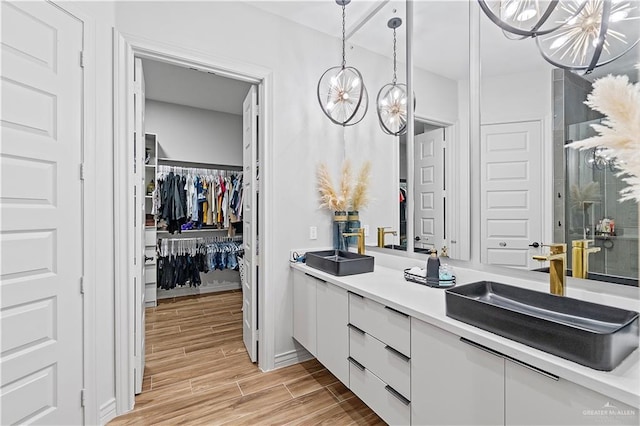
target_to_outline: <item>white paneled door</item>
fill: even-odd
[[[444,212],[443,187],[444,165],[442,152],[443,148],[445,129],[439,128],[415,136],[415,147],[417,155],[415,159],[415,212],[415,247],[428,249],[443,247],[444,227]]]
[[[257,312],[258,294],[257,290],[258,284],[258,247],[257,206],[258,176],[259,170],[257,169],[258,121],[257,90],[256,86],[252,86],[243,103],[243,182],[244,186],[243,193],[243,241],[245,250],[244,259],[244,276],[242,281],[243,301],[243,339],[249,355],[252,362],[256,362],[258,355],[258,335]]]
[[[2,253],[1,262],[1,424],[48,424],[67,425],[83,423],[82,393],[83,381],[83,302],[81,293],[83,265],[82,183],[81,179],[83,108],[81,53],[83,48],[83,26],[80,21],[49,2],[3,2],[1,6],[1,89],[2,93],[0,166],[1,172],[0,208],[2,219],[0,237]]]
[[[133,178],[133,214],[134,236],[133,277],[135,297],[135,310],[134,314],[135,320],[134,347],[134,378],[135,394],[142,393],[142,386],[145,362],[145,241],[145,151],[146,141],[144,124],[145,114],[145,84],[141,58],[135,58],[134,65],[134,110],[135,124]]]
[[[481,259],[484,263],[531,269],[538,266],[538,262],[533,260],[532,256],[540,252],[539,246],[542,236],[542,142],[541,121],[527,121],[499,124],[483,125],[481,131]]]

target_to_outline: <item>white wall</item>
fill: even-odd
[[[551,67],[540,71],[504,75],[490,78],[482,78],[481,83],[481,124],[499,123],[537,119],[552,119],[552,82]]]
[[[375,96],[382,84],[387,83],[391,62],[387,59],[357,47],[349,50],[347,61],[361,70],[369,91],[370,109],[363,123],[345,129],[332,123],[322,114],[316,98],[317,81],[326,68],[338,65],[340,42],[338,38],[328,36],[238,2],[116,2],[116,21],[118,30],[129,34],[223,58],[256,64],[273,70],[273,115],[272,142],[274,183],[276,207],[274,214],[275,263],[266,267],[272,268],[274,280],[265,284],[276,303],[276,355],[286,354],[295,349],[292,338],[291,282],[288,261],[288,250],[293,247],[321,247],[331,245],[331,218],[328,211],[319,210],[315,171],[319,162],[327,162],[336,179],[344,155],[348,155],[356,169],[367,159],[372,160],[372,203],[361,215],[361,221],[372,228],[397,222],[397,205],[386,200],[397,200],[397,145],[378,129],[374,106]],[[318,226],[318,240],[308,240],[309,226]],[[443,86],[437,82],[424,86],[439,91]],[[212,17],[225,16],[212,24]],[[376,242],[373,232],[368,243]],[[424,95],[425,106],[429,95]]]
[[[145,105],[145,132],[157,134],[159,143],[159,157],[175,160],[227,165],[242,166],[242,116],[152,100],[147,99]]]

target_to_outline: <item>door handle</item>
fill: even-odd
[[[145,263],[150,261],[154,260],[154,257],[152,256],[150,257],[145,255],[144,258]]]
[[[507,245],[507,243],[505,242],[500,242],[499,245],[501,247],[506,247]]]
[[[419,236],[417,236],[413,239],[416,241],[420,241],[421,239],[421,237]]]
[[[538,248],[540,247],[540,244],[538,242],[534,242],[531,244],[529,244],[529,247]]]

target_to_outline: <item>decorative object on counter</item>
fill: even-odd
[[[379,123],[383,131],[387,134],[397,136],[407,133],[407,86],[404,84],[397,84],[397,77],[396,44],[396,29],[401,26],[402,20],[396,16],[388,21],[387,26],[393,30],[393,77],[392,82],[383,86],[378,93],[376,105]]]
[[[405,280],[416,283],[436,288],[450,288],[456,286],[456,277],[452,273],[452,270],[448,269],[451,274],[445,275],[443,273],[442,278],[434,279],[429,279],[427,276],[427,270],[417,267],[413,267],[404,270],[404,276]],[[445,278],[446,275],[449,278]]]
[[[342,7],[342,65],[330,68],[324,72],[318,83],[317,90],[317,97],[323,112],[333,123],[344,126],[350,126],[358,123],[363,119],[368,109],[368,94],[360,71],[354,67],[346,66],[345,44],[346,40],[345,32],[346,6],[352,0],[336,0],[336,3]]]
[[[361,227],[361,223],[359,219],[359,210],[352,210],[347,212],[347,233],[354,233],[358,232]],[[351,245],[352,244],[358,244],[358,237],[354,236],[348,236],[347,239],[347,244]]]
[[[333,183],[326,165],[322,164],[319,165],[317,174],[318,180],[318,187],[321,197],[321,206],[333,211],[333,249],[344,250],[348,247],[346,238],[342,235],[347,232],[347,223],[348,217],[346,212],[351,194],[351,177],[350,164],[347,159],[343,164],[341,178],[341,182],[339,192],[334,188]]]
[[[426,267],[427,274],[426,275],[427,279],[435,280],[440,278],[439,277],[440,260],[437,254],[437,250],[432,249],[429,256],[427,260]]]
[[[596,147],[605,148],[607,155],[618,159],[617,166],[621,170],[617,175],[630,186],[620,191],[620,201],[632,200],[636,202],[640,201],[640,85],[631,83],[627,76],[614,76],[610,75],[596,80],[593,84],[593,92],[589,94],[585,103],[592,109],[600,112],[607,117],[599,124],[590,125],[599,135],[568,144],[567,147],[579,149],[590,149]]]

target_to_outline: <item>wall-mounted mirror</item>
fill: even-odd
[[[376,245],[392,249],[419,252],[434,248],[440,252],[446,246],[450,257],[461,259],[469,258],[468,175],[468,159],[469,76],[469,2],[427,1],[413,3],[413,89],[416,97],[415,122],[415,141],[411,148],[412,156],[407,156],[407,135],[394,138],[397,155],[389,166],[397,171],[395,190],[387,202],[399,212],[393,222],[371,224],[371,233],[377,233],[378,226],[386,228],[376,238]],[[380,8],[349,40],[388,57],[392,52],[387,21],[391,16],[404,14],[405,2],[380,2]],[[398,69],[405,66],[406,39],[404,33],[398,35]],[[406,77],[398,71],[399,81]]]
[[[598,156],[597,150],[580,152],[564,147],[571,140],[581,140],[594,134],[589,125],[600,117],[583,104],[595,78],[608,74],[631,74],[632,81],[637,81],[638,75],[635,70],[630,73],[631,65],[640,62],[638,49],[584,77],[553,67],[543,59],[532,39],[517,40],[507,39],[501,29],[480,12],[481,101],[480,198],[480,258],[482,263],[536,270],[549,266],[532,259],[534,255],[548,252],[542,245],[561,241],[567,244],[567,266],[571,269],[572,256],[571,249],[572,241],[582,239],[593,240],[592,246],[601,248],[599,252],[591,254],[589,263],[592,278],[637,285],[638,271],[638,208],[634,202],[618,203],[618,191],[624,186],[616,175],[616,167]],[[609,226],[613,221],[615,232]]]

